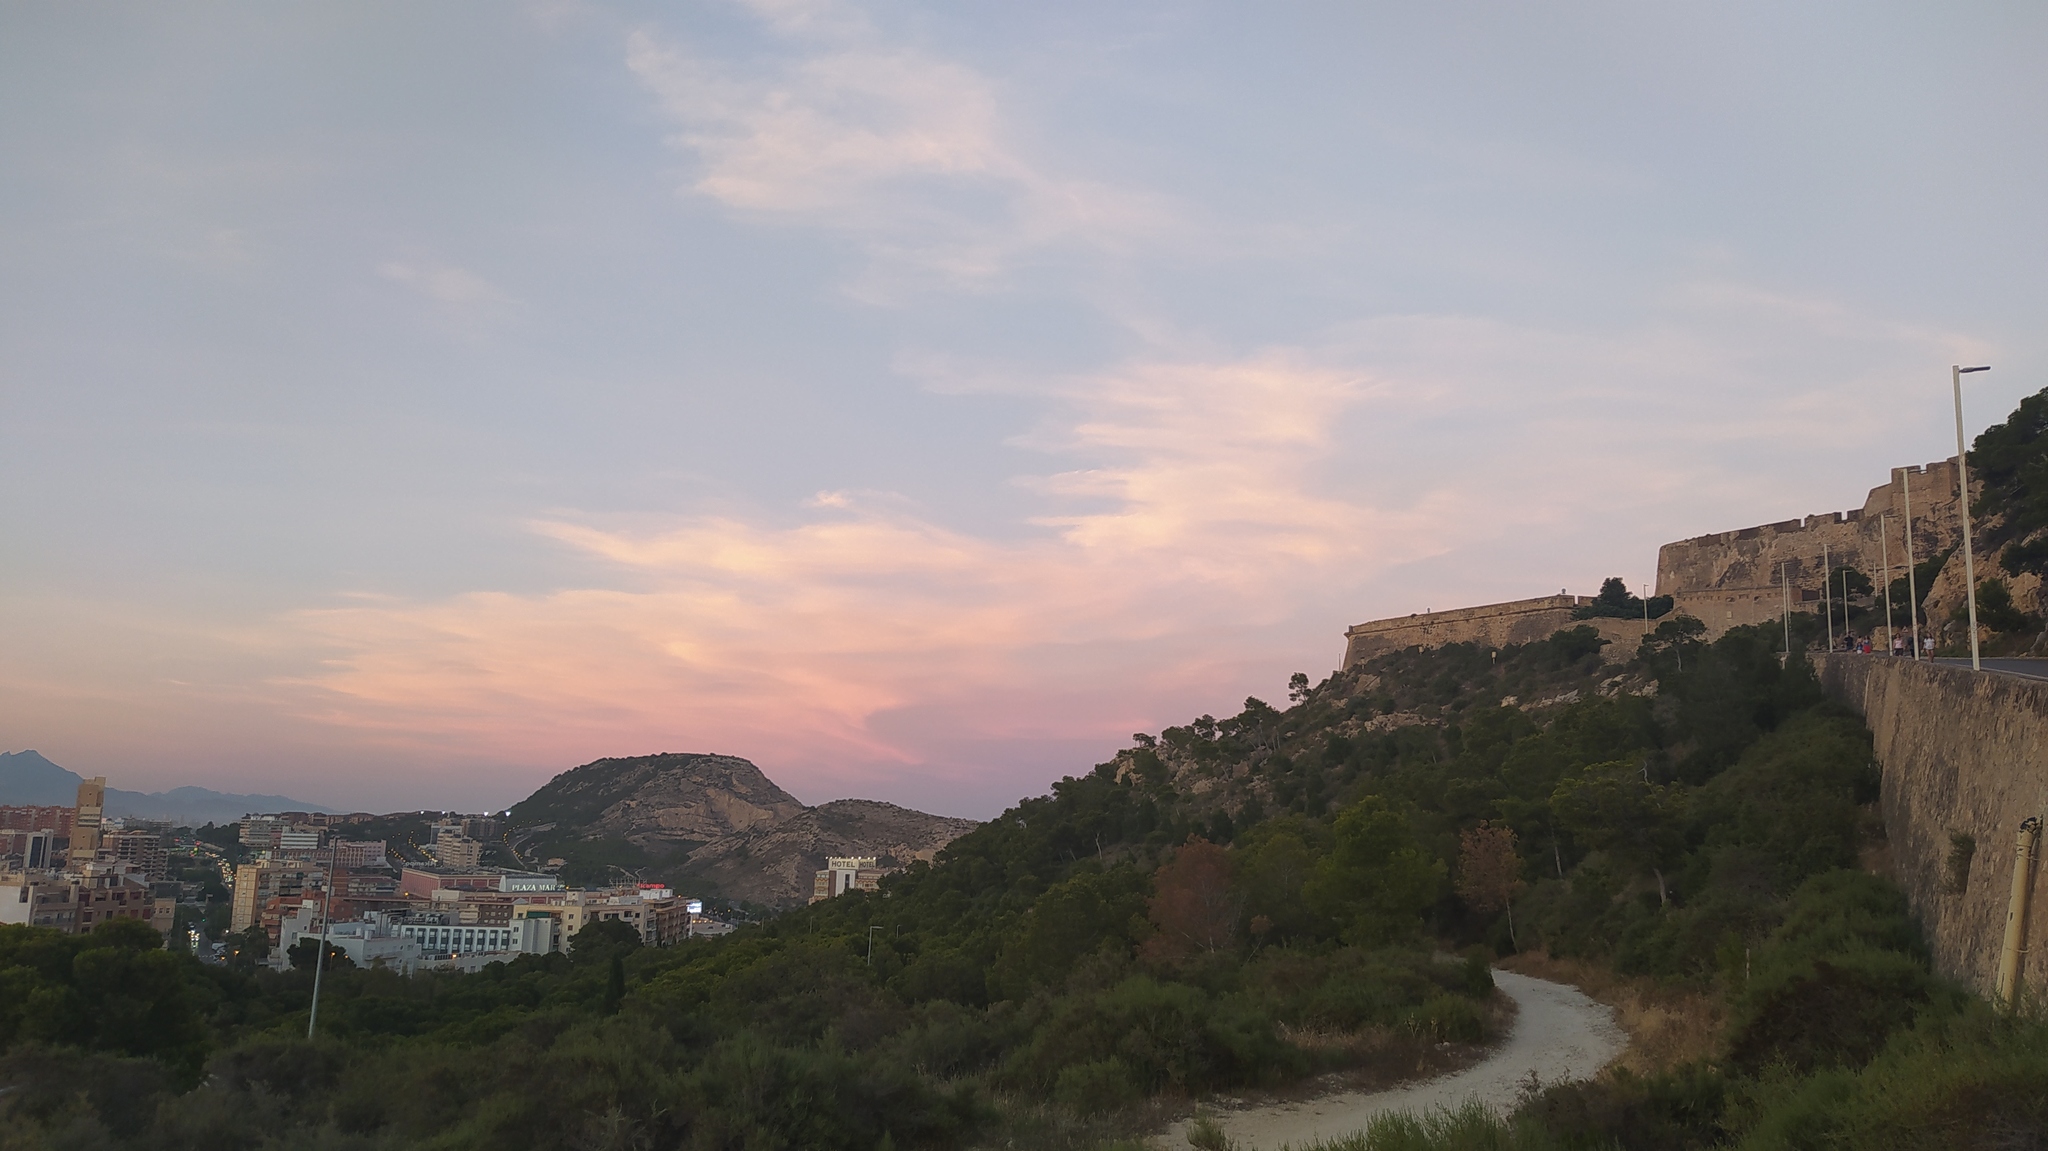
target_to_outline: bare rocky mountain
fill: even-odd
[[[975,821],[927,814],[880,801],[847,798],[807,809],[790,820],[713,841],[691,852],[684,874],[731,898],[778,906],[801,903],[812,895],[814,874],[829,856],[872,855],[885,867],[900,867],[918,859],[929,861],[948,843],[978,826]]]
[[[785,822],[807,809],[747,760],[726,755],[665,753],[656,755],[601,759],[560,774],[511,810],[514,825],[533,826],[551,824],[589,839],[618,838],[658,855],[682,845],[693,847],[736,833]]]
[[[902,866],[916,859],[929,859],[953,839],[977,826],[974,821],[926,814],[879,801],[845,799],[807,808],[745,759],[726,755],[665,753],[657,755],[601,759],[560,774],[511,810],[512,842],[528,864],[557,855],[569,860],[563,876],[575,882],[602,882],[622,872],[673,878],[698,893],[775,906],[799,904],[811,895],[813,875],[830,855],[878,856],[884,866]]]

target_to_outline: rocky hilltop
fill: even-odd
[[[659,853],[680,846],[692,847],[745,831],[787,821],[807,809],[746,759],[724,755],[664,753],[655,755],[600,759],[560,774],[511,810],[514,825],[573,829],[585,838],[616,838]]]
[[[931,858],[948,843],[976,826],[975,821],[932,815],[876,801],[849,798],[807,808],[748,760],[728,755],[665,753],[656,755],[599,759],[558,775],[511,810],[509,841],[528,865],[556,856],[568,861],[563,874],[573,882],[602,882],[622,871],[675,880],[700,893],[775,906],[799,904],[811,895],[813,874],[831,855],[874,855],[888,867]]]
[[[732,898],[773,905],[787,905],[808,900],[813,888],[813,874],[829,855],[875,855],[883,867],[901,867],[915,860],[931,861],[944,846],[978,825],[972,820],[931,815],[879,801],[846,798],[811,808],[784,822],[718,839],[690,852],[686,874]]]

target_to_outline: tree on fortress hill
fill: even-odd
[[[1158,932],[1141,947],[1141,956],[1155,962],[1177,962],[1196,953],[1212,953],[1234,946],[1244,899],[1233,887],[1233,861],[1225,849],[1195,835],[1154,874],[1154,894],[1148,904],[1148,916]]]
[[[1599,594],[1589,603],[1580,605],[1573,612],[1573,619],[1612,618],[1645,619],[1645,601],[1628,590],[1626,582],[1616,575],[1603,581]],[[1673,596],[1653,596],[1648,602],[1647,618],[1656,619],[1669,613],[1674,605]]]
[[[1524,866],[1517,852],[1517,836],[1511,827],[1482,819],[1478,825],[1461,833],[1458,874],[1456,892],[1473,910],[1489,914],[1505,912],[1511,947],[1516,945],[1512,900],[1527,886],[1520,877]]]

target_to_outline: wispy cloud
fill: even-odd
[[[389,261],[379,266],[379,272],[384,278],[406,286],[442,304],[463,305],[506,301],[508,297],[499,288],[477,273],[461,267],[434,262]]]
[[[1179,211],[1163,196],[1075,176],[1034,161],[1014,142],[998,85],[970,68],[879,36],[859,12],[838,4],[760,3],[750,6],[770,28],[783,52],[777,68],[730,69],[643,30],[629,39],[627,63],[679,128],[670,141],[694,161],[688,189],[745,213],[827,229],[853,238],[884,268],[877,275],[958,285],[992,282],[1027,252],[1066,244],[1097,252],[1118,250],[1171,229]]]
[[[535,523],[534,530],[614,567],[609,584],[529,597],[481,592],[432,603],[367,602],[300,615],[299,626],[345,654],[311,683],[327,720],[405,738],[424,730],[517,754],[586,755],[591,746],[711,746],[745,750],[782,764],[893,765],[930,762],[933,750],[876,722],[894,710],[938,707],[954,713],[952,726],[994,739],[1008,733],[1101,738],[1195,665],[1161,655],[1210,629],[1255,626],[1289,617],[1305,590],[1342,568],[1351,576],[1412,559],[1431,548],[1426,511],[1379,509],[1318,494],[1312,472],[1330,450],[1333,421],[1372,390],[1357,378],[1279,355],[1226,364],[1140,364],[1061,387],[1062,418],[1029,442],[1090,464],[1025,479],[1046,500],[1035,537],[1001,541],[947,528],[884,500],[821,492],[808,521],[779,529],[731,517],[696,517],[657,533],[624,532],[566,518]],[[1076,723],[1070,700],[1092,694],[1102,715]]]

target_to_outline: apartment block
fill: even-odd
[[[151,880],[161,879],[167,874],[168,857],[164,842],[166,837],[163,832],[156,830],[124,829],[103,831],[97,855],[101,858],[127,864],[144,877]]]
[[[68,839],[72,830],[76,807],[44,805],[0,805],[0,830],[30,831],[49,830],[59,838]]]
[[[237,866],[233,885],[230,930],[239,932],[262,921],[273,899],[297,899],[309,885],[318,886],[324,882],[324,870],[295,861],[265,860]]]
[[[0,923],[53,928],[68,933],[85,933],[109,919],[128,918],[147,923],[161,932],[169,932],[175,923],[176,897],[158,897],[149,884],[126,864],[97,861],[63,873],[49,871],[0,873]]]
[[[81,781],[77,793],[77,804],[71,837],[71,851],[82,853],[88,857],[97,850],[104,816],[104,797],[106,782],[104,777],[95,777]]]

